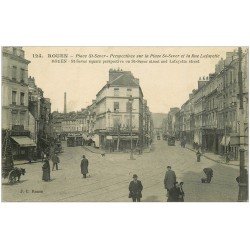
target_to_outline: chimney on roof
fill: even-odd
[[[66,101],[66,92],[64,92],[64,114],[68,113],[67,112]]]

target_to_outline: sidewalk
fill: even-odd
[[[208,159],[221,164],[233,166],[235,168],[237,167],[238,170],[239,166],[239,161],[231,161],[227,163],[225,161],[224,157],[210,152],[206,152],[202,153],[202,156]],[[196,152],[196,150],[194,150],[191,146],[191,145],[186,144],[186,148],[191,151]]]
[[[98,148],[94,148],[93,146],[84,146],[82,147],[89,151],[93,153],[100,154],[113,154],[128,153],[126,152],[119,151],[111,152],[105,151]],[[143,148],[143,153],[149,153],[153,150],[151,148],[151,150],[148,148],[144,149]]]

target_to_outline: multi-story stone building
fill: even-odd
[[[175,120],[177,121],[179,119],[180,136],[178,137],[183,138],[185,137],[187,142],[189,141],[190,133],[190,100],[187,100],[181,107],[180,111],[179,112],[175,114]],[[177,115],[179,116],[176,116]]]
[[[142,142],[143,146],[144,146],[148,147],[152,141],[154,135],[153,134],[154,129],[153,126],[153,122],[151,113],[147,104],[147,100],[143,100],[143,123],[142,138]]]
[[[92,104],[78,112],[74,112],[63,114],[56,112],[53,113],[53,133],[65,137],[69,134],[81,133],[84,139],[94,141],[96,147],[100,147],[104,149],[116,150],[118,151],[130,149],[131,145],[131,129],[130,120],[132,117],[132,141],[133,147],[142,148],[150,143],[153,136],[153,123],[150,111],[146,100],[143,100],[143,94],[139,84],[139,80],[134,77],[130,71],[114,70],[110,69],[109,72],[109,79],[105,85],[97,94],[95,100],[92,100]],[[131,101],[132,103],[132,112],[131,109]]]
[[[30,120],[34,122],[30,125],[31,136],[36,143],[37,145],[37,152],[39,156],[41,152],[41,151],[45,151],[46,148],[50,146],[50,142],[53,137],[52,133],[51,120],[51,103],[49,98],[45,98],[43,90],[36,85],[34,77],[29,77],[28,79],[29,91],[29,110]]]
[[[26,60],[24,56],[24,52],[21,47],[3,47],[2,52],[3,57],[2,74],[2,92],[3,100],[2,107],[2,128],[12,130],[14,126],[21,128],[24,130],[28,130],[28,65],[31,61]]]
[[[240,67],[238,52],[228,52],[225,59],[221,59],[215,67],[215,72],[206,77],[200,78],[198,82],[198,90],[193,90],[189,97],[189,99],[182,105],[179,116],[181,133],[187,135],[190,133],[190,140],[187,140],[188,143],[195,143],[205,150],[217,153],[224,154],[230,152],[231,158],[238,159],[239,141],[239,81],[238,77],[240,68],[242,69],[243,99],[243,110],[245,133],[244,137],[246,146],[248,143],[248,94],[249,88],[248,63],[248,50],[244,50],[242,56],[242,62]],[[169,131],[173,130],[169,127]]]
[[[130,116],[132,114],[132,135],[133,147],[143,147],[143,97],[143,93],[139,84],[139,80],[133,76],[130,71],[114,70],[110,69],[109,72],[109,79],[107,83],[96,95],[96,127],[95,131],[100,135],[100,145],[103,147],[111,147],[117,150],[124,150],[130,148],[131,133]],[[132,101],[132,113],[130,114],[130,107]]]
[[[87,112],[70,112],[66,114],[62,114],[63,116],[61,119],[61,132],[67,135],[69,134],[76,133],[88,133],[88,126],[87,119],[88,121],[88,116]]]
[[[178,137],[179,130],[180,124],[180,123],[176,118],[176,114],[181,110],[177,107],[173,107],[175,108],[170,108],[170,110],[167,117],[167,131],[169,136],[173,136]]]
[[[29,122],[34,123],[34,122],[29,115],[28,104],[29,100],[28,75],[28,67],[29,61],[25,59],[25,54],[21,47],[3,47],[2,50],[2,131],[3,139],[5,138],[6,130],[9,130],[10,132],[12,143],[12,151],[15,158],[27,157],[30,153],[31,149],[36,146],[35,142],[30,138]]]

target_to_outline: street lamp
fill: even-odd
[[[245,168],[245,150],[243,145],[244,145],[244,116],[243,95],[243,89],[242,72],[242,68],[241,70],[242,64],[242,50],[239,46],[238,50],[239,60],[238,79],[239,93],[238,98],[239,96],[239,123],[240,121],[239,128],[239,137],[240,147],[239,151],[240,155],[240,167],[239,186],[238,201],[247,201],[248,199],[248,174],[246,169]]]
[[[133,98],[131,95],[129,98],[129,102],[130,106],[129,104],[130,118],[130,160],[134,160],[133,153],[133,138],[132,123],[132,116],[133,104],[132,106],[133,102]]]

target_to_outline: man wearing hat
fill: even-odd
[[[140,180],[138,180],[138,177],[135,173],[133,176],[133,180],[131,181],[129,185],[129,189],[130,193],[129,194],[129,198],[132,198],[133,202],[140,202],[140,200],[142,196],[141,191],[142,193],[143,188],[142,184]]]
[[[81,173],[83,174],[83,178],[86,178],[86,176],[88,172],[88,166],[89,164],[88,159],[86,159],[85,155],[83,155],[83,159],[82,159],[80,167],[81,167]]]
[[[171,171],[171,166],[167,166],[167,170],[165,175],[164,182],[165,189],[167,190],[167,197],[169,193],[169,191],[172,187],[173,188],[176,181],[176,175],[174,171],[172,169]]]

